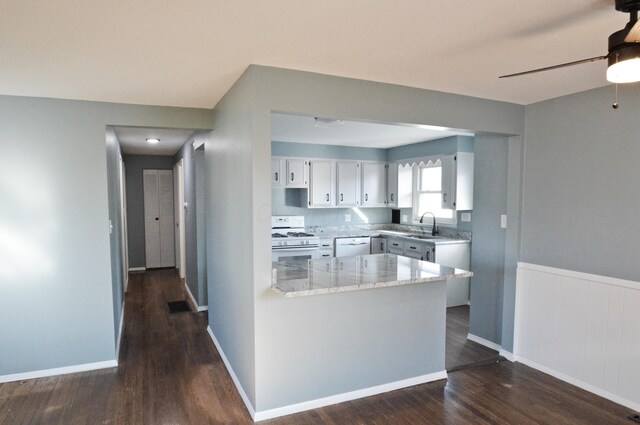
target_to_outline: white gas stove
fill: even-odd
[[[272,216],[272,261],[302,260],[309,259],[314,259],[319,257],[319,238],[311,234],[305,232],[304,216]]]

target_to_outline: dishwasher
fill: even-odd
[[[370,237],[350,237],[346,238],[335,238],[335,257],[342,257],[360,255],[365,255],[370,254]]]

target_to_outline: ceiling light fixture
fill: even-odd
[[[344,125],[344,124],[343,120],[333,119],[330,118],[314,117],[315,123],[314,125],[317,127],[327,125],[335,124]]]
[[[152,144],[158,144],[160,141],[160,139],[156,138],[148,138],[146,139],[147,143]]]

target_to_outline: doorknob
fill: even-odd
[[[159,219],[159,217],[155,217],[155,220],[158,221]]]

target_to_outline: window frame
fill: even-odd
[[[436,166],[442,167],[442,161],[443,155],[438,155],[421,158],[415,161],[413,168],[413,201],[412,212],[413,224],[418,225],[431,227],[431,221],[424,223],[419,223],[420,217],[419,213],[420,209],[420,194],[439,193],[441,199],[442,193],[442,182],[441,184],[440,191],[422,191],[420,186],[421,180],[421,172],[423,168],[432,168]],[[435,216],[437,225],[442,225],[456,227],[457,225],[457,211],[452,208],[452,218]]]

